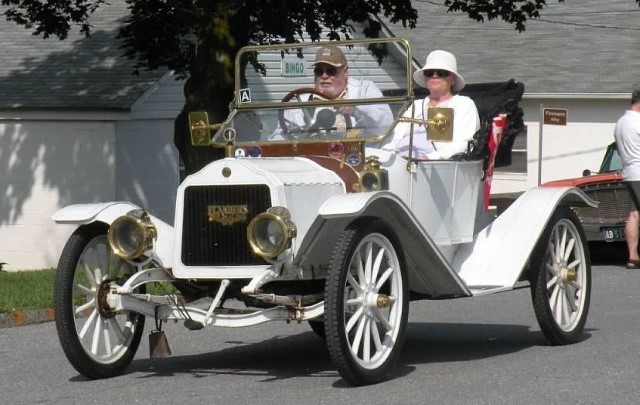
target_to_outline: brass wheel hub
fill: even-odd
[[[99,312],[102,317],[107,318],[112,318],[116,315],[112,308],[108,305],[107,301],[107,297],[110,290],[111,280],[104,280],[100,285],[97,292],[96,297],[96,304]]]

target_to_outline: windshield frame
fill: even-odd
[[[235,79],[234,98],[230,106],[230,113],[211,139],[211,146],[218,148],[229,144],[227,134],[229,130],[234,131],[234,121],[243,114],[254,112],[267,115],[279,111],[296,108],[300,109],[322,107],[359,106],[381,104],[386,104],[395,108],[392,112],[392,120],[388,127],[382,129],[374,136],[364,136],[358,140],[364,142],[380,142],[389,135],[397,124],[400,117],[412,103],[414,95],[412,72],[412,52],[409,42],[403,38],[381,38],[371,39],[336,41],[324,41],[251,46],[242,47],[236,56],[235,65]],[[370,48],[381,44],[392,47],[384,58],[391,58],[390,63],[400,67],[405,76],[396,76],[395,84],[398,88],[387,89],[389,96],[367,98],[294,101],[282,102],[282,99],[267,102],[251,100],[250,95],[248,101],[241,102],[241,91],[248,89],[249,84],[243,79],[243,70],[253,69],[247,61],[251,52],[273,53],[285,55],[291,55],[292,51],[296,49],[296,55],[304,53],[299,49],[312,48],[315,55],[315,48],[330,45],[353,49],[363,48],[367,55],[372,55]],[[234,143],[238,145],[263,145],[273,143],[280,144],[306,142],[336,142],[337,138],[315,139],[282,139],[278,140],[268,139],[237,139],[234,133]],[[292,87],[289,91],[304,89],[305,87]],[[313,88],[312,82],[305,88]],[[244,56],[245,66],[241,65]],[[314,78],[306,73],[305,77]],[[252,56],[256,59],[259,55]],[[377,84],[375,80],[369,79]],[[282,93],[282,89],[277,92]]]
[[[414,95],[413,92],[412,65],[413,57],[411,47],[409,41],[404,38],[392,37],[394,38],[384,38],[330,41],[307,42],[266,45],[260,45],[246,46],[240,49],[236,56],[235,63],[235,84],[234,97],[232,104],[234,109],[249,109],[272,108],[281,106],[282,102],[255,102],[247,103],[241,102],[240,93],[243,85],[242,76],[242,57],[246,54],[252,52],[281,50],[295,48],[315,48],[328,45],[344,47],[357,46],[369,46],[379,44],[389,44],[395,46],[402,45],[405,52],[402,52],[405,59],[405,85],[406,93],[402,95],[379,98],[366,99],[366,103],[385,102],[404,102],[408,100],[413,100]],[[323,105],[329,104],[334,105],[353,104],[353,100],[333,100],[329,102],[320,101],[302,102],[298,103],[301,107]],[[366,104],[359,99],[358,103]]]

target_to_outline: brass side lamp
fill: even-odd
[[[428,109],[427,126],[427,137],[429,141],[438,141],[451,142],[453,135],[453,122],[454,112],[453,108],[432,107]]]
[[[203,111],[199,111],[195,112],[190,112],[188,116],[189,130],[191,138],[191,142],[193,146],[207,146],[211,145],[211,131],[217,131],[221,126],[221,124],[217,124],[211,125],[208,117],[208,113]]]

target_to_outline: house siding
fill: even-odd
[[[72,203],[106,201],[115,199],[115,124],[103,121],[12,121],[0,120],[0,188],[2,195],[0,202],[0,262],[6,262],[5,268],[11,270],[44,268],[55,266],[62,247],[74,228],[54,224],[50,217],[58,208]]]

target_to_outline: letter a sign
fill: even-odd
[[[245,89],[240,89],[239,94],[239,99],[240,103],[246,103],[251,102],[251,98],[250,89],[248,88],[243,88]]]

